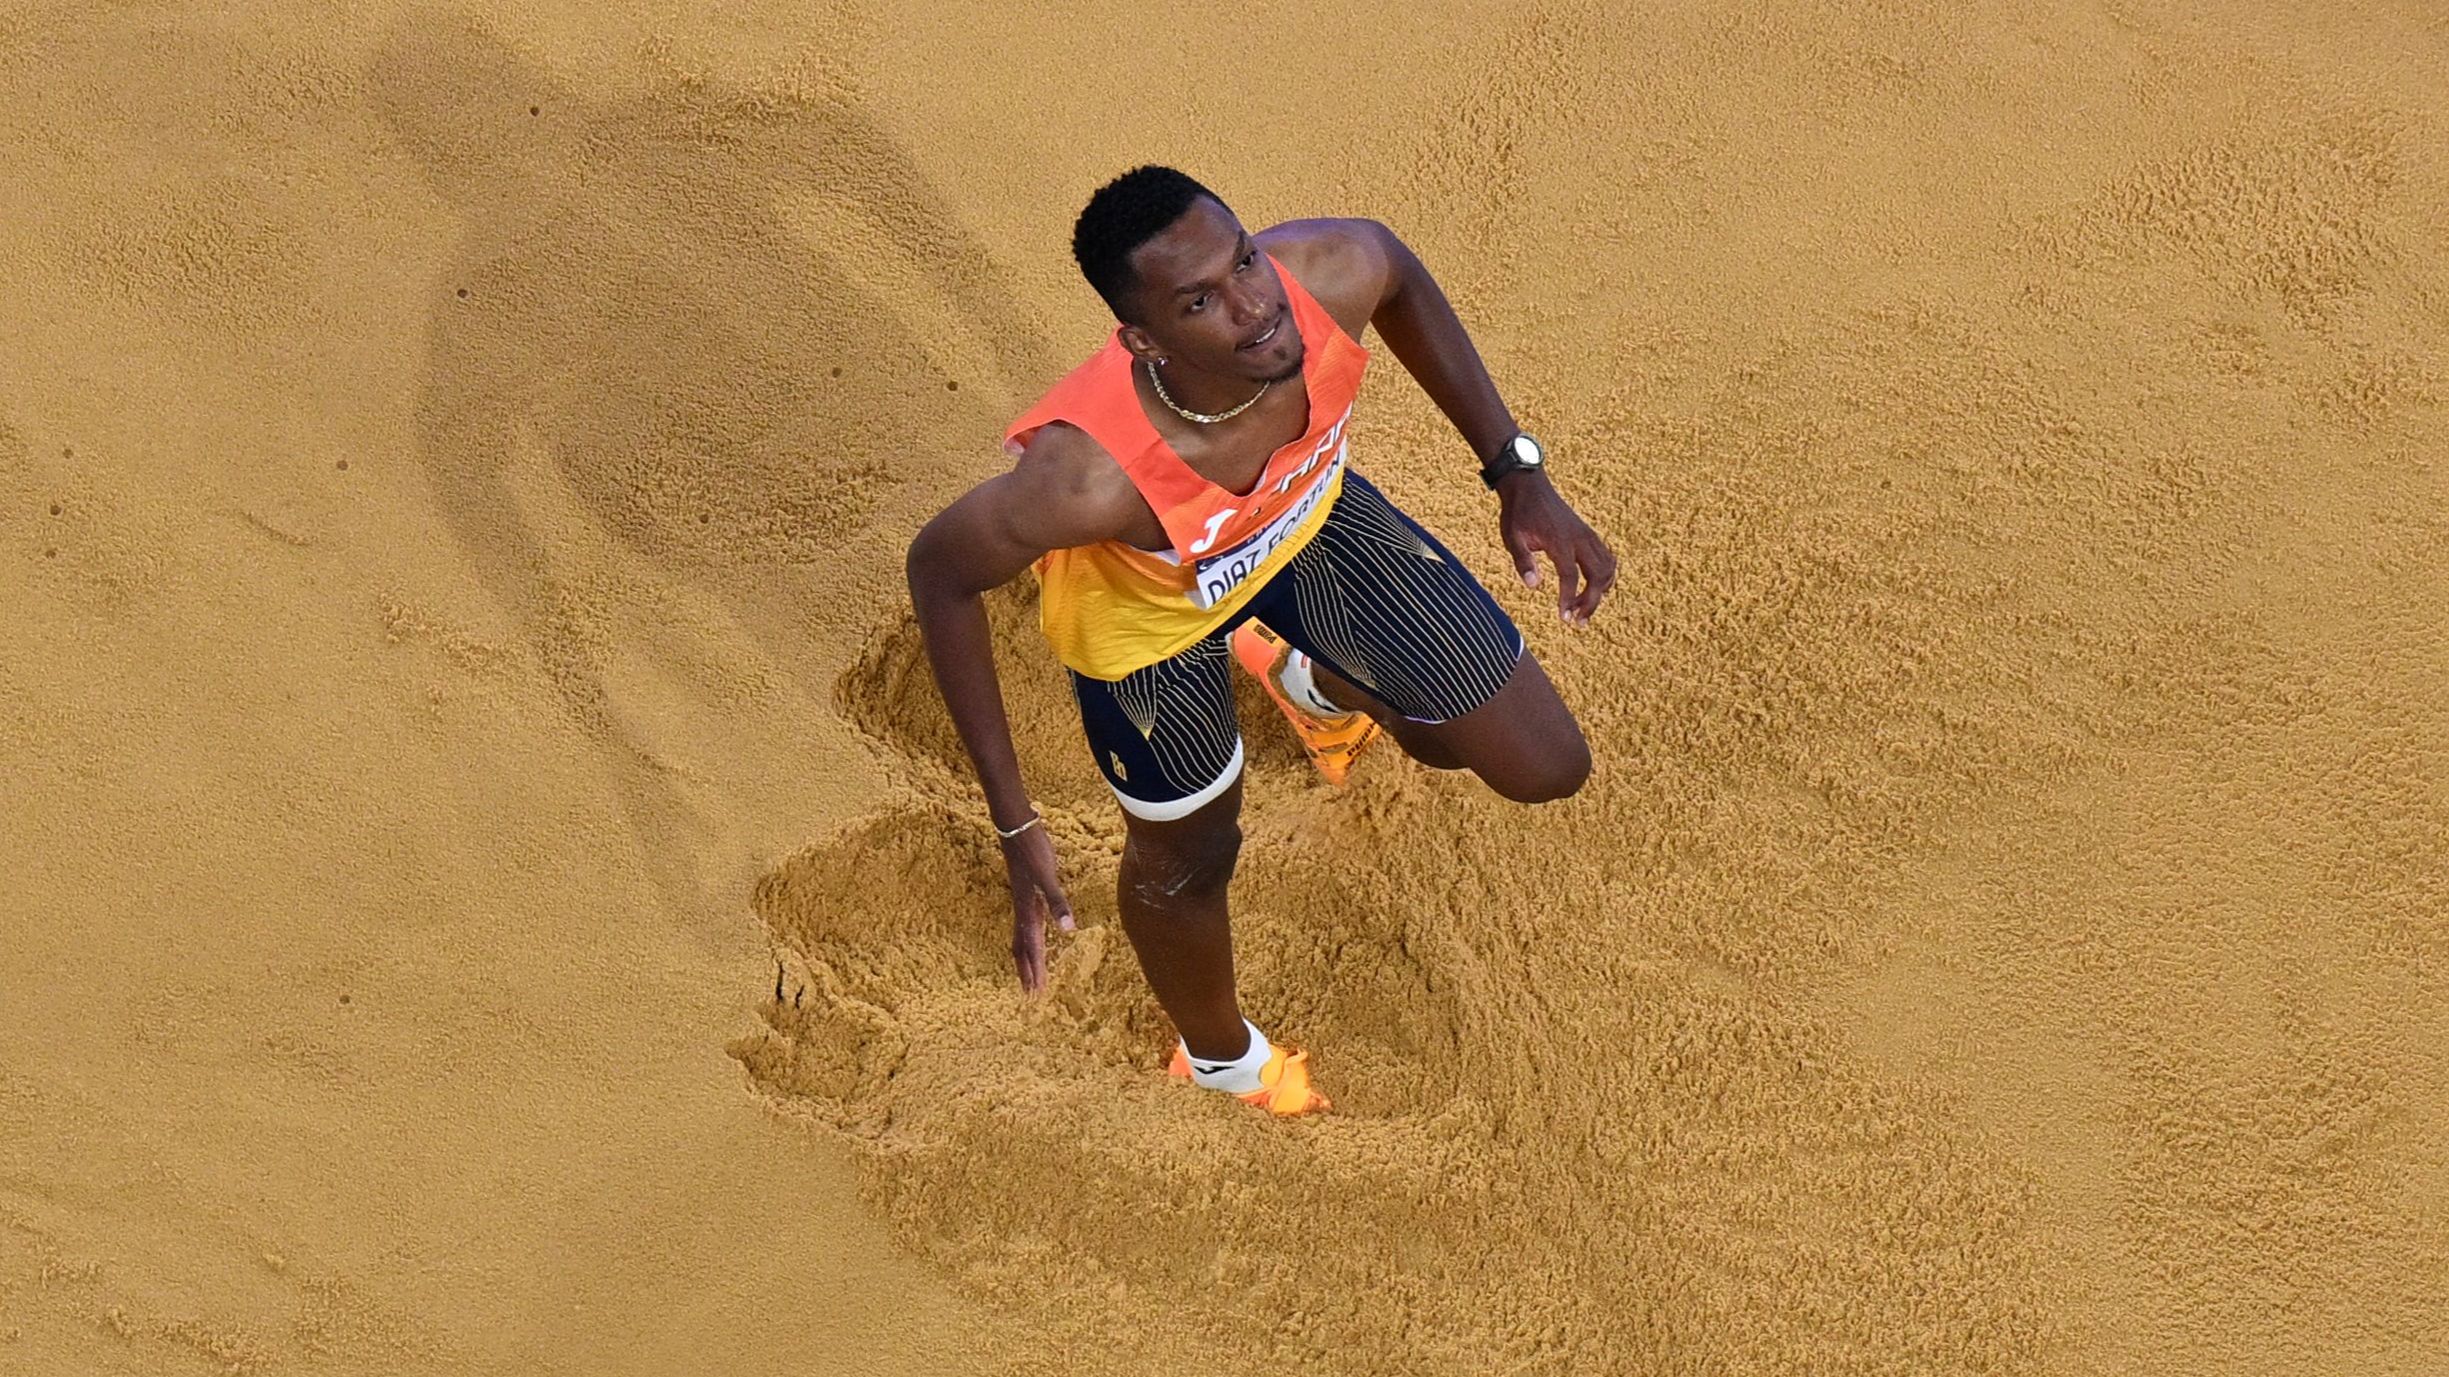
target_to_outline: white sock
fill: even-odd
[[[1272,1046],[1256,1026],[1244,1019],[1249,1036],[1249,1045],[1241,1057],[1221,1062],[1207,1061],[1191,1056],[1185,1044],[1182,1051],[1191,1064],[1193,1082],[1200,1087],[1234,1093],[1246,1093],[1262,1088],[1260,1073],[1272,1055]]]
[[[1326,699],[1317,687],[1310,657],[1297,651],[1287,654],[1284,667],[1279,675],[1279,682],[1295,702],[1324,717],[1339,717],[1347,715],[1347,711]]]

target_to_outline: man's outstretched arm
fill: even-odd
[[[1370,322],[1387,345],[1456,428],[1477,458],[1483,462],[1521,431],[1450,302],[1421,261],[1389,228],[1373,220],[1351,221],[1352,232],[1370,254],[1382,262],[1382,287]]]
[[[1097,456],[1084,455],[1060,427],[1049,427],[1033,440],[1014,469],[978,485],[926,523],[909,548],[906,566],[916,616],[936,683],[983,786],[990,818],[1001,833],[1023,827],[1034,815],[1012,742],[982,594],[1015,578],[1048,551],[1110,538],[1123,530],[1131,511],[1121,500],[1129,485],[1095,481]],[[1066,931],[1072,927],[1071,909],[1061,887],[1055,853],[1043,827],[1029,827],[1002,842],[1015,903],[1014,956],[1023,988],[1037,992],[1045,983],[1044,922],[1051,917]]]
[[[1473,342],[1438,284],[1413,252],[1385,225],[1366,219],[1306,222],[1286,227],[1305,240],[1324,239],[1332,243],[1333,274],[1370,300],[1369,323],[1458,431],[1482,465],[1521,430],[1502,399]],[[1567,504],[1542,469],[1515,472],[1498,480],[1501,535],[1525,584],[1537,587],[1539,576],[1535,555],[1545,551],[1556,566],[1560,615],[1575,625],[1586,621],[1615,581],[1616,560],[1608,546]]]

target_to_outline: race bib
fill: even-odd
[[[1233,547],[1198,560],[1190,600],[1197,608],[1208,609],[1222,601],[1268,563],[1269,559],[1313,517],[1339,479],[1345,463],[1346,446],[1339,444],[1332,459],[1308,489],[1289,507],[1270,523]]]

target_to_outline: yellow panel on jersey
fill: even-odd
[[[1316,535],[1343,484],[1340,461],[1330,477],[1310,490],[1316,504],[1240,581],[1203,609],[1194,602],[1193,569],[1117,542],[1053,551],[1035,565],[1041,585],[1040,627],[1062,663],[1092,678],[1114,680],[1190,648],[1223,624]]]

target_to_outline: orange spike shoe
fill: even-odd
[[[1260,683],[1291,724],[1309,756],[1330,785],[1342,786],[1361,751],[1383,731],[1379,724],[1366,714],[1355,710],[1337,717],[1322,717],[1291,699],[1280,679],[1285,660],[1292,652],[1290,645],[1256,620],[1247,620],[1234,631],[1231,641],[1236,658]]]
[[[1243,1102],[1265,1109],[1272,1115],[1289,1117],[1332,1109],[1329,1099],[1310,1086],[1306,1051],[1274,1045],[1269,1060],[1260,1072],[1261,1088],[1234,1096]],[[1189,1083],[1192,1070],[1186,1054],[1178,1042],[1167,1070],[1169,1076]]]

